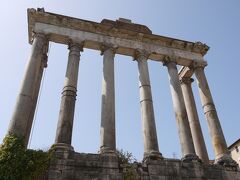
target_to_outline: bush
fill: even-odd
[[[121,149],[122,150],[117,150],[117,155],[119,159],[119,163],[122,164],[131,164],[135,162],[136,161],[137,161],[135,157],[130,152],[126,151],[125,152]]]
[[[45,152],[41,150],[33,150],[27,149],[25,148],[23,139],[15,136],[13,135],[9,135],[4,138],[3,143],[0,147],[0,180],[29,180],[36,179],[46,171],[49,165],[50,160],[52,155],[51,151]]]
[[[121,149],[122,150],[117,150],[117,154],[119,161],[120,167],[122,167],[123,168],[124,180],[132,180],[135,176],[135,178],[138,177],[137,170],[137,164],[136,160],[137,161],[135,157],[130,152],[126,151],[125,152]]]

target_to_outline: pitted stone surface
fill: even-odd
[[[198,162],[183,162],[177,159],[166,159],[162,160],[150,160],[144,163],[137,163],[134,165],[135,169],[134,168],[135,175],[131,177],[131,180],[240,180],[240,171],[235,168],[225,168],[221,166],[217,165],[208,165]],[[112,156],[97,154],[93,154],[75,153],[73,159],[64,159],[59,158],[52,163],[47,174],[46,175],[45,179],[43,178],[40,180],[124,180],[124,170],[123,166],[118,163],[118,159],[116,156]]]

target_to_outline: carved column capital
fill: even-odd
[[[111,49],[115,55],[116,52],[118,47],[112,44],[103,43],[102,45],[101,43],[100,50],[101,51],[100,55],[104,55],[103,54],[106,50]]]
[[[33,39],[37,38],[37,37],[46,39],[47,40],[48,39],[46,34],[43,33],[33,32]]]
[[[49,39],[48,35],[43,33],[35,32],[34,31],[32,32],[33,36],[32,34],[31,45],[33,43],[36,38],[41,39],[45,42],[43,43],[46,44],[48,43]],[[43,46],[47,47],[45,45]]]
[[[173,63],[175,65],[177,65],[176,57],[165,56],[163,59],[163,66],[167,66],[168,64]]]
[[[81,51],[82,53],[84,46],[84,41],[82,41],[79,43],[80,42],[75,42],[71,40],[69,40],[68,45],[68,49],[72,51],[77,50],[77,51]]]
[[[181,78],[180,79],[180,83],[183,84],[190,84],[195,81],[193,80],[195,79],[188,77],[183,77]]]
[[[134,60],[139,60],[139,58],[144,57],[146,59],[148,59],[151,53],[147,52],[149,51],[144,50],[136,49],[133,57]]]
[[[197,61],[193,62],[191,66],[189,67],[194,70],[198,68],[202,68],[203,69],[208,65],[206,61],[196,62]]]

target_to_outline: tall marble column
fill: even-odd
[[[234,163],[234,162],[231,157],[229,152],[227,146],[223,132],[221,126],[217,113],[208,84],[207,79],[204,72],[204,66],[199,65],[195,65],[195,74],[198,84],[200,97],[202,104],[203,110],[207,121],[212,143],[214,149],[215,157],[215,163],[223,164],[224,163],[230,164]]]
[[[192,136],[195,149],[196,153],[203,162],[207,164],[209,163],[209,159],[204,139],[202,132],[201,126],[200,124],[196,106],[193,93],[191,84],[193,81],[193,79],[188,77],[184,77],[179,81],[181,81],[181,85],[184,99],[185,104],[188,118]]]
[[[175,113],[176,118],[178,127],[178,131],[180,140],[182,155],[182,159],[183,161],[194,160],[198,160],[198,158],[195,152],[193,141],[189,124],[186,110],[184,101],[181,87],[179,79],[178,74],[176,63],[168,59],[163,64],[167,66],[169,75],[170,87],[171,92],[172,96],[173,106]]]
[[[47,40],[44,34],[37,34],[39,33],[35,34],[32,46],[32,51],[27,65],[23,79],[18,97],[16,103],[11,121],[9,126],[8,133],[8,134],[12,134],[23,138],[25,143],[25,146],[27,146],[30,130],[31,132],[31,125],[33,120],[33,116],[31,114],[33,110],[35,107],[35,103],[40,86],[38,85],[41,81],[40,75],[41,73],[42,65],[44,57],[44,49],[46,46]]]
[[[148,158],[153,159],[161,159],[162,155],[159,151],[158,141],[157,136],[155,121],[153,104],[152,97],[150,81],[148,67],[147,61],[148,57],[148,53],[143,51],[136,51],[136,54],[135,59],[136,59],[138,63],[139,79],[140,101],[141,107],[142,129],[143,133],[144,147],[144,159]]]
[[[44,48],[44,50],[41,64],[40,69],[37,80],[36,85],[35,91],[34,94],[32,110],[31,111],[29,121],[27,127],[27,135],[26,133],[27,140],[29,140],[31,132],[33,121],[35,114],[37,104],[39,93],[41,87],[41,83],[44,70],[44,68],[47,68],[47,64],[48,58],[47,54],[48,50],[48,44],[49,46],[48,42],[47,42]],[[27,142],[26,142],[27,144],[29,143]]]
[[[101,114],[101,118],[100,139],[100,153],[115,153],[116,149],[115,125],[115,95],[114,74],[114,63],[115,49],[109,45],[103,45],[102,47],[103,63],[103,69],[102,90],[102,99]]]
[[[79,44],[75,43],[70,43],[69,48],[68,64],[67,67],[62,94],[62,96],[60,108],[59,117],[57,129],[55,142],[56,146],[61,147],[68,147],[72,149],[71,145],[72,137],[72,133],[74,117],[75,105],[78,77],[79,66],[80,56],[80,51],[82,51],[83,46]]]

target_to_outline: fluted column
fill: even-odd
[[[39,88],[40,88],[39,83],[41,83],[41,72],[44,56],[47,40],[44,34],[35,34],[32,46],[32,51],[27,65],[23,79],[18,97],[16,103],[11,121],[9,126],[8,133],[9,134],[13,134],[20,137],[24,138],[25,146],[27,146],[33,118],[32,112],[35,107],[36,97],[37,99]]]
[[[185,77],[181,78],[181,84],[183,95],[187,113],[188,118],[192,136],[195,149],[196,153],[203,162],[207,164],[208,162],[209,164],[209,159],[204,139],[202,132],[201,126],[200,124],[196,106],[192,89],[191,84],[193,81],[193,79],[188,77]]]
[[[109,45],[103,45],[102,47],[103,63],[103,69],[102,90],[102,99],[101,114],[101,118],[100,139],[100,153],[115,153],[116,149],[115,125],[115,95],[114,74],[114,63],[115,49]]]
[[[234,164],[233,160],[232,160],[229,152],[227,146],[223,132],[221,126],[217,113],[208,84],[207,79],[204,72],[204,66],[199,65],[195,65],[195,74],[198,84],[200,97],[202,104],[203,110],[207,121],[212,143],[214,149],[215,157],[215,162],[221,164],[225,163],[229,164]]]
[[[182,160],[184,161],[193,160],[197,160],[198,158],[195,152],[193,141],[189,124],[186,110],[185,106],[181,87],[178,75],[177,67],[175,62],[171,61],[168,59],[166,59],[165,64],[163,64],[167,66],[168,70],[170,84],[170,88],[172,96],[173,106],[175,113],[177,123],[178,127],[178,131],[180,140],[182,155]]]
[[[75,43],[70,43],[69,48],[68,64],[67,67],[62,95],[61,103],[60,108],[58,124],[57,129],[55,142],[58,147],[65,146],[71,148],[72,134],[73,124],[74,118],[75,104],[77,88],[78,76],[79,67],[80,55],[80,51],[82,51],[82,45]]]
[[[149,75],[148,66],[147,62],[148,56],[147,52],[141,51],[136,51],[136,55],[135,58],[138,62],[139,80],[140,100],[141,108],[142,128],[143,132],[144,148],[144,159],[148,158],[153,159],[161,159],[162,155],[159,151],[158,141],[157,136],[155,121],[153,104],[152,97],[150,81]]]

